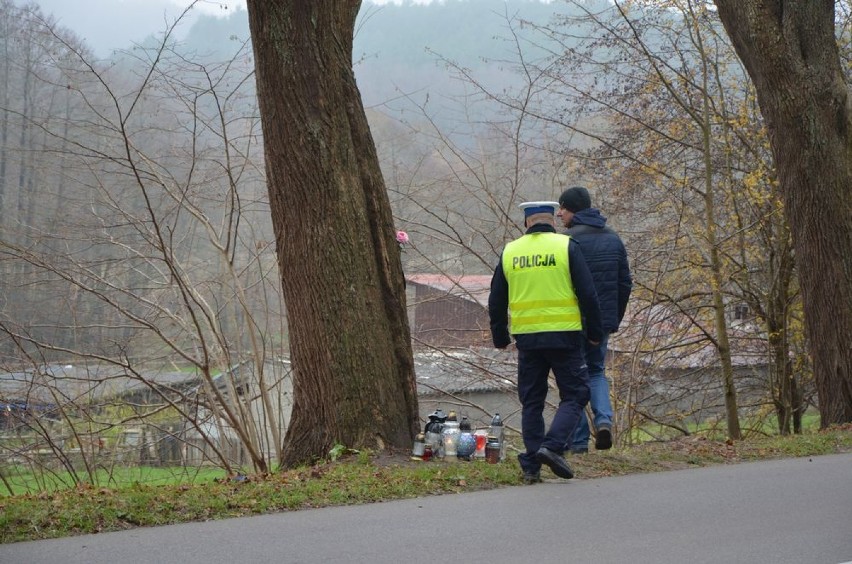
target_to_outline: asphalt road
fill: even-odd
[[[718,563],[827,564],[852,563],[852,454],[742,464],[589,480],[549,480],[536,485],[357,506],[341,507],[125,531],[52,540],[0,545],[0,564],[270,563],[490,563],[623,563],[684,564]]]

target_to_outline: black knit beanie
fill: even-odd
[[[558,199],[560,206],[572,212],[577,212],[591,207],[591,199],[588,190],[583,187],[576,186],[566,189]]]

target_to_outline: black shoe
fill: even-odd
[[[573,472],[567,462],[561,454],[558,454],[544,447],[542,447],[537,451],[535,456],[537,461],[549,467],[553,472],[553,473],[562,478],[569,479],[573,478]]]
[[[580,455],[588,454],[589,450],[588,448],[578,447],[572,447],[571,446],[570,451],[571,454]]]
[[[596,450],[609,450],[612,446],[612,434],[611,429],[608,425],[603,425],[597,429],[595,444]]]
[[[541,475],[540,477],[540,472],[524,472],[523,477],[523,483],[529,485],[542,482]]]

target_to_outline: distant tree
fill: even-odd
[[[756,88],[759,104],[766,123],[793,238],[804,303],[805,325],[814,367],[822,426],[852,421],[852,230],[852,114],[848,82],[841,64],[836,37],[835,0],[788,1],[780,0],[715,0],[719,15]]]
[[[257,91],[263,126],[268,187],[285,303],[288,311],[294,387],[294,410],[284,442],[282,465],[286,467],[306,463],[326,455],[336,443],[355,448],[408,448],[419,426],[413,364],[400,254],[386,188],[353,71],[352,49],[355,20],[361,1],[323,2],[249,0],[249,22],[256,61]]]

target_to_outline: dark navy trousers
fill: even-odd
[[[535,454],[541,446],[561,455],[571,440],[578,425],[584,409],[590,398],[589,377],[582,347],[518,350],[518,393],[522,408],[522,433],[525,451],[518,456],[523,472],[538,472],[542,464],[535,460]],[[560,397],[559,405],[547,432],[543,414],[548,388],[548,374],[553,370]]]

